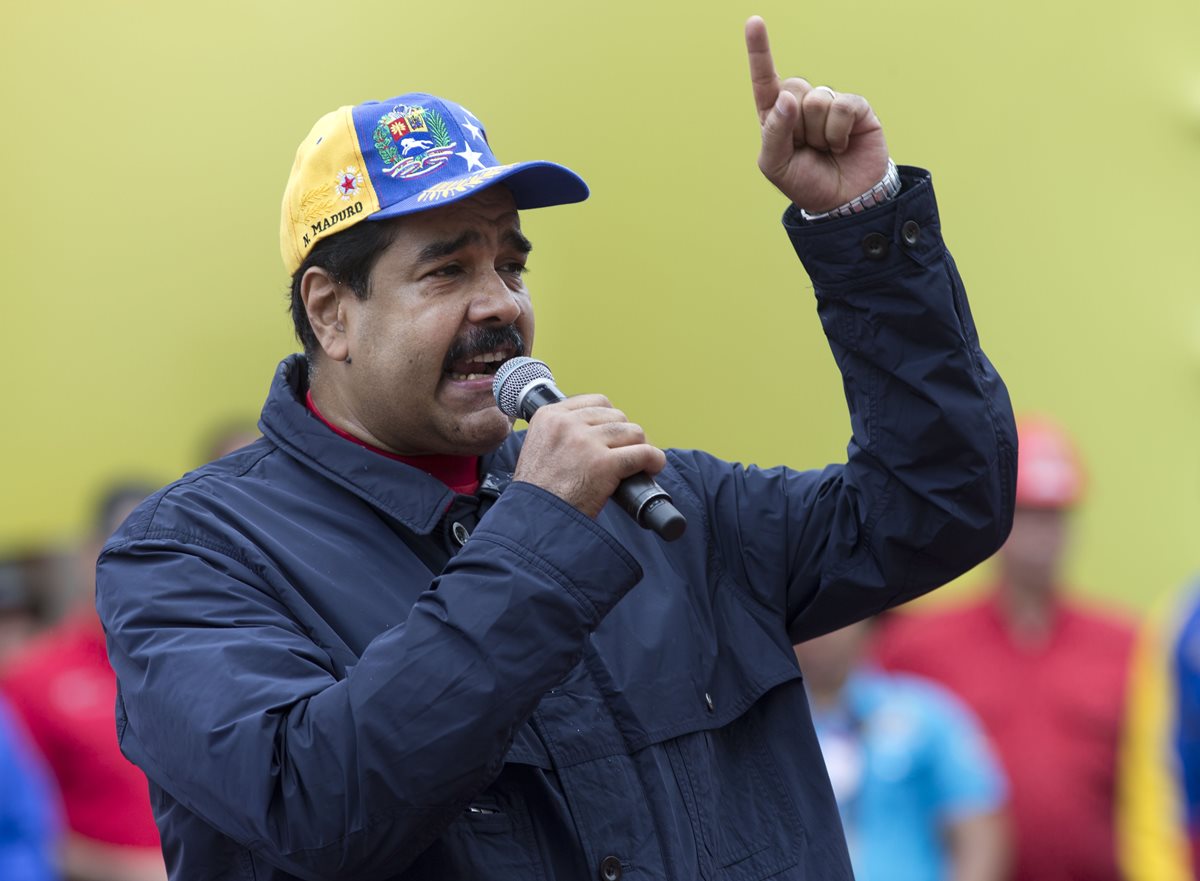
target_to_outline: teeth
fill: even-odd
[[[510,356],[507,352],[495,351],[476,356],[470,363],[486,365],[506,361]],[[485,378],[491,378],[491,373],[477,373],[473,372],[468,374],[458,373],[451,373],[451,378],[457,381]]]

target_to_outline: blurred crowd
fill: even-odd
[[[1140,622],[1127,612],[1098,608],[1062,580],[1074,513],[1086,500],[1085,470],[1073,438],[1051,419],[1021,420],[1015,521],[1010,538],[990,566],[990,583],[965,599],[941,599],[863,622],[796,646],[817,731],[859,881],[1182,881],[1200,876],[1200,582],[1173,595]],[[89,534],[72,549],[40,551],[0,560],[0,881],[147,881],[166,878],[145,778],[120,755],[113,713],[116,687],[93,603],[94,561],[104,541],[159,481],[138,478],[114,480],[97,495]],[[238,423],[220,428],[205,445],[201,460],[218,457],[254,439],[254,431]]]
[[[163,881],[167,878],[145,776],[120,754],[115,721],[116,680],[108,661],[104,636],[94,605],[95,561],[105,541],[140,502],[157,489],[161,482],[147,477],[123,477],[111,481],[97,492],[87,533],[74,547],[47,547],[0,560],[0,881]],[[230,423],[216,430],[202,447],[201,461],[217,458],[253,440],[256,434],[248,425]]]
[[[1200,787],[1200,595],[1193,590],[1140,623],[1130,613],[1099,607],[1062,579],[1074,512],[1085,500],[1085,470],[1074,441],[1060,425],[1040,416],[1020,420],[1015,519],[1010,537],[991,563],[989,584],[969,599],[927,603],[796,646],[818,733],[842,815],[858,881],[1179,881],[1200,877],[1200,828],[1196,824]]]

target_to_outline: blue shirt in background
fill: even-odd
[[[15,720],[6,703],[0,699],[0,878],[4,881],[53,881],[59,877],[54,860],[60,827],[56,793],[35,749],[17,728]]]
[[[996,810],[1006,801],[1006,786],[1002,771],[975,717],[956,697],[938,685],[917,677],[871,671],[855,673],[842,691],[842,704],[831,711],[814,707],[814,723],[839,806],[857,881],[940,881],[950,875],[943,834],[947,820]]]

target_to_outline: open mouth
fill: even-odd
[[[507,348],[474,355],[453,362],[446,368],[445,372],[453,381],[467,381],[491,378],[505,361],[513,357],[518,353],[514,350]]]
[[[502,364],[511,358],[525,353],[525,342],[514,325],[499,327],[474,327],[457,339],[447,353],[444,364],[444,373],[452,382],[464,382],[491,380]]]

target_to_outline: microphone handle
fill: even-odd
[[[687,524],[686,519],[673,503],[670,496],[644,471],[621,480],[613,498],[640,526],[653,531],[666,541],[674,541],[684,534]]]
[[[613,496],[618,505],[642,527],[653,531],[666,541],[674,541],[684,534],[687,524],[686,518],[674,505],[668,493],[664,490],[644,471],[622,480]],[[541,406],[563,400],[565,396],[554,384],[552,380],[547,379],[534,382],[522,392],[518,406],[523,417],[528,421]]]

